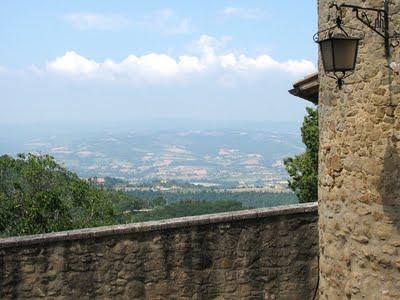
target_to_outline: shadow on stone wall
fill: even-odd
[[[383,169],[380,176],[378,188],[381,198],[384,212],[387,217],[392,221],[394,226],[400,231],[400,151],[396,148],[394,139],[390,140],[389,141],[385,152]]]

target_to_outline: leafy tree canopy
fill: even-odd
[[[319,138],[318,117],[318,113],[317,109],[310,108],[306,108],[307,114],[304,120],[301,130],[302,136],[302,140],[306,147],[306,152],[291,158],[288,158],[284,161],[285,167],[291,178],[289,181],[289,188],[293,190],[301,203],[317,201],[318,197],[318,158]]]
[[[108,192],[97,189],[60,165],[49,155],[38,156],[30,154],[26,155],[20,154],[15,158],[5,155],[0,157],[0,235],[13,235],[32,234],[103,225],[112,223],[114,219],[113,201]]]

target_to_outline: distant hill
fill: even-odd
[[[130,180],[141,180],[164,179],[208,183],[243,183],[253,185],[284,185],[288,176],[282,165],[282,159],[304,151],[300,137],[293,123],[282,123],[270,122],[271,130],[255,129],[257,124],[262,127],[259,123],[249,123],[245,126],[239,122],[227,129],[220,128],[224,125],[223,121],[218,129],[204,129],[200,130],[187,128],[172,129],[173,123],[164,130],[142,129],[136,131],[134,124],[101,126],[97,128],[92,125],[76,124],[71,128],[63,126],[47,127],[36,125],[31,127],[17,126],[12,129],[0,124],[0,152],[14,155],[21,152],[48,153],[82,177],[106,176]],[[242,126],[247,129],[239,129],[234,126]]]

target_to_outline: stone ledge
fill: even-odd
[[[283,206],[279,206],[270,208],[255,209],[232,212],[205,215],[185,217],[156,221],[99,227],[74,230],[59,232],[17,237],[13,237],[0,239],[0,249],[14,247],[70,240],[87,239],[109,236],[144,232],[195,226],[202,225],[231,222],[250,219],[261,218],[272,216],[288,215],[314,212],[318,211],[318,203],[306,203],[304,204],[299,204]]]

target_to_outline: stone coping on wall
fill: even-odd
[[[34,235],[5,238],[0,239],[0,249],[5,248],[47,243],[59,241],[85,239],[144,232],[178,228],[210,224],[223,223],[242,220],[268,217],[273,216],[287,215],[314,212],[318,212],[318,204],[314,202],[310,203],[289,205],[239,211],[177,218],[137,223],[89,228],[74,230]]]

